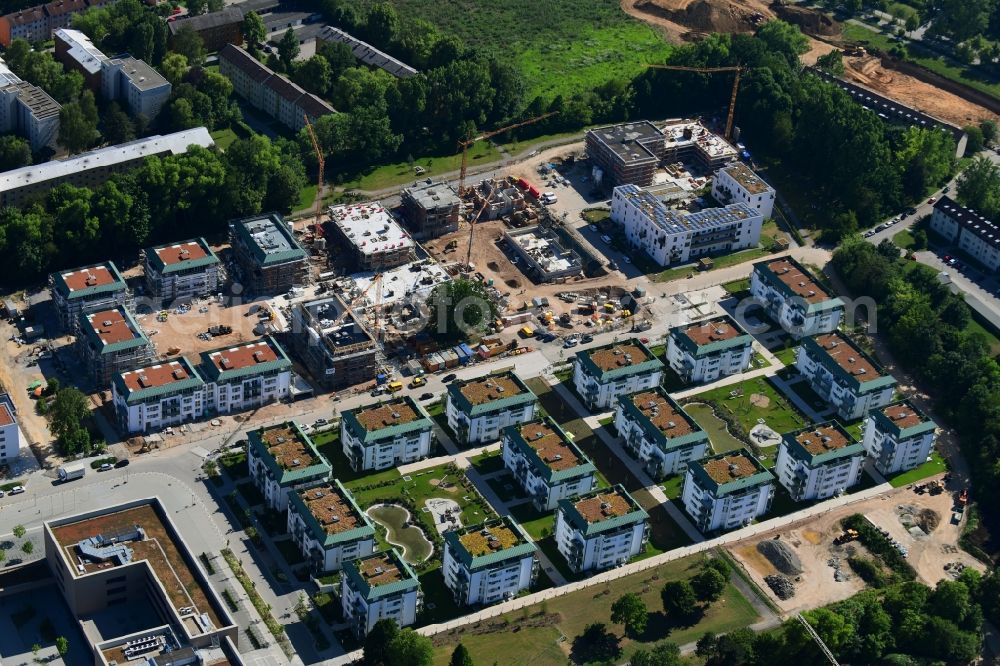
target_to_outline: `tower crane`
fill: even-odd
[[[685,71],[699,73],[708,73],[735,72],[732,91],[728,110],[727,119],[724,136],[726,140],[731,140],[736,102],[741,76],[741,74],[749,69],[741,65],[716,67],[700,67],[673,65],[657,64],[647,65],[651,68],[678,71]]]
[[[509,125],[505,127],[486,132],[474,137],[459,142],[462,152],[460,175],[458,185],[458,193],[460,197],[464,192],[465,180],[467,172],[468,160],[468,148],[479,141],[491,138],[502,133],[541,121],[558,113],[557,111],[552,111],[533,118]]]
[[[348,315],[367,294],[377,284],[379,288],[377,305],[381,305],[381,288],[383,273],[379,272],[374,275],[370,283],[356,296],[346,305],[344,310],[334,321],[330,328],[338,327]]]
[[[319,219],[322,202],[322,189],[324,180],[325,162],[325,158],[320,148],[318,140],[308,115],[304,113],[305,125],[308,133],[317,159],[318,165],[317,190],[316,194],[315,215],[314,223],[318,223]]]

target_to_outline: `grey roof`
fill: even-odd
[[[342,30],[331,26],[325,26],[316,37],[325,41],[343,43],[350,47],[354,56],[363,63],[380,68],[397,77],[402,78],[414,76],[419,73],[416,69],[400,61]]]
[[[662,144],[666,141],[663,132],[650,122],[645,120],[597,128],[587,131],[588,140],[598,143],[616,155],[621,162],[628,163],[654,161],[658,159],[655,153],[650,150],[649,146],[658,143]]]
[[[197,32],[242,22],[243,18],[243,11],[237,6],[231,5],[219,11],[193,16],[187,16],[168,23],[168,28],[171,34],[175,35],[181,30],[189,28]]]
[[[232,221],[230,225],[261,266],[269,266],[288,262],[305,260],[306,254],[279,213],[273,212]]]
[[[461,201],[454,189],[449,183],[440,183],[428,178],[402,190],[402,195],[404,199],[408,198],[425,210],[456,207],[461,205]]]
[[[108,66],[120,66],[119,70],[128,80],[130,84],[140,91],[146,91],[171,85],[162,75],[145,62],[128,55],[124,55],[109,60]]]
[[[671,234],[706,231],[729,226],[760,215],[742,202],[727,205],[723,207],[708,208],[697,212],[689,212],[670,209],[656,196],[633,184],[625,184],[615,188],[616,192],[620,191],[623,196],[641,209],[650,220],[666,233]]]
[[[957,224],[963,229],[973,234],[983,241],[996,249],[1000,249],[1000,225],[974,210],[960,205],[947,195],[943,195],[934,205],[935,210],[940,212]]]

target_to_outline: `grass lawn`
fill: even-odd
[[[795,365],[798,348],[797,346],[791,346],[791,347],[779,349],[772,352],[781,362],[785,367],[790,367]]]
[[[772,252],[769,248],[757,247],[726,255],[712,257],[713,265],[710,271],[756,260],[771,254]],[[666,282],[686,278],[689,274],[698,272],[693,266],[683,266],[666,270],[649,276],[654,282]]]
[[[489,452],[470,458],[470,464],[481,474],[485,475],[501,471],[505,469],[502,456],[502,452],[499,450]]]
[[[720,453],[738,449],[747,445],[743,442],[730,434],[726,422],[717,416],[710,405],[703,403],[685,405],[684,409],[706,432],[709,436],[712,448],[715,453]]]
[[[605,208],[591,208],[583,210],[581,214],[584,220],[592,224],[599,224],[611,219],[610,218],[610,210]]]
[[[721,598],[707,609],[698,622],[689,626],[677,626],[666,618],[661,609],[660,590],[667,581],[688,579],[699,571],[703,556],[693,556],[619,579],[608,585],[589,588],[550,600],[506,616],[511,625],[492,633],[473,635],[460,630],[452,637],[465,645],[476,663],[491,664],[502,654],[504,664],[531,664],[535,666],[565,666],[568,656],[559,646],[559,635],[566,636],[566,648],[593,622],[606,622],[610,631],[621,638],[622,655],[614,663],[622,663],[628,660],[637,648],[645,647],[662,640],[683,644],[695,641],[706,632],[724,633],[753,623],[758,617],[750,602],[731,584],[727,585]],[[639,594],[650,611],[649,624],[646,633],[637,640],[623,637],[623,626],[610,623],[611,606],[618,597],[631,592]],[[454,647],[453,643],[436,649],[435,664],[446,664]],[[549,626],[532,626],[531,617],[558,614],[556,624]]]
[[[969,322],[965,329],[966,332],[975,332],[981,334],[986,340],[990,347],[992,356],[1000,355],[1000,338],[990,330],[984,326],[978,321],[974,317],[970,317]]]
[[[231,128],[227,127],[226,128],[213,131],[210,135],[218,148],[224,152],[238,137],[236,133]]]
[[[311,209],[315,204],[317,186],[314,182],[306,185],[301,189],[298,203],[295,210]]]
[[[744,278],[721,284],[721,285],[729,294],[737,294],[748,291],[750,288],[750,278]]]
[[[684,474],[675,474],[665,479],[661,485],[661,487],[668,498],[673,499],[680,498],[683,488],[684,478]]]
[[[911,470],[899,473],[894,476],[888,478],[889,483],[894,487],[902,487],[931,476],[947,471],[948,468],[945,459],[935,449],[930,456],[930,460]]]
[[[569,140],[578,137],[582,139],[582,135],[583,129],[572,131],[541,135],[519,140],[516,137],[507,143],[501,145],[509,154],[516,155],[539,144],[551,141]]]
[[[913,235],[909,229],[904,229],[893,236],[893,242],[899,247],[905,250],[908,250],[913,247],[914,243]]]
[[[704,400],[713,400],[731,412],[747,432],[758,423],[758,419],[764,419],[767,425],[778,433],[788,432],[806,425],[807,419],[764,377],[759,377],[733,385],[721,387],[693,396],[693,401]],[[753,396],[761,396],[755,399],[757,405],[750,401]],[[764,402],[761,398],[766,398],[766,407]],[[736,396],[731,395],[736,390]]]
[[[461,165],[461,153],[452,155],[446,155],[415,158],[413,162],[404,161],[376,167],[371,167],[368,171],[342,183],[344,189],[373,191],[410,183],[419,179],[459,170]],[[480,141],[469,148],[468,166],[473,169],[478,163],[488,163],[502,159],[501,153],[488,141]],[[419,175],[413,170],[415,166],[422,166],[426,171]]]
[[[511,514],[514,518],[525,530],[533,540],[538,541],[554,534],[555,522],[555,511],[543,512],[538,512],[531,503],[523,503],[511,508]]]

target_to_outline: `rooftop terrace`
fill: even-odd
[[[625,342],[597,348],[585,352],[593,363],[603,372],[609,371],[643,362],[654,358],[637,344]]]
[[[841,449],[854,443],[843,430],[832,424],[821,424],[799,432],[795,437],[796,441],[809,453],[815,456]]]

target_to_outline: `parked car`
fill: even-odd
[[[632,259],[628,256],[625,256],[623,260],[626,264],[630,264],[632,263]]]
[[[588,343],[593,342],[594,338],[594,336],[590,334],[585,334],[581,337],[580,341],[585,344]]]
[[[951,261],[952,261],[953,257],[950,255],[944,255],[942,259],[943,259],[943,261],[947,263]]]
[[[567,338],[563,343],[564,348],[569,348],[574,347],[579,344],[578,340],[571,338]]]
[[[130,463],[131,462],[127,459],[121,459],[123,460],[118,460],[115,464],[115,468],[120,468],[127,467]]]
[[[551,342],[555,340],[557,336],[551,332],[547,332],[538,337],[539,340],[543,342]]]
[[[640,337],[639,340],[642,344],[648,344],[650,341],[648,337]]]
[[[603,235],[602,234],[601,239],[604,243],[610,244],[612,239],[608,236],[607,235]]]
[[[25,492],[25,490],[23,486],[18,485],[10,489],[9,494],[12,495],[16,495],[21,494]]]
[[[442,378],[442,383],[448,383],[455,380],[458,376],[454,373],[449,373]]]
[[[318,418],[320,419],[316,419],[313,423],[313,427],[319,427],[327,424],[328,423],[327,419],[323,418]]]
[[[434,394],[429,392],[427,392],[420,395],[419,398],[420,401],[425,401],[434,398]]]
[[[929,204],[933,204],[937,201],[936,197],[932,197],[928,199],[927,203]]]
[[[114,468],[113,464],[109,463],[104,463],[99,466],[98,471],[102,472],[111,470]]]

